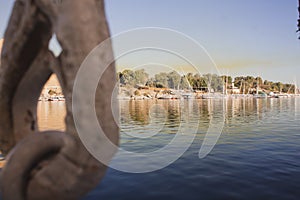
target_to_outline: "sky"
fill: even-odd
[[[300,42],[296,33],[298,16],[297,7],[298,0],[225,0],[165,0],[161,1],[155,0],[106,0],[106,14],[111,33],[113,36],[129,30],[144,27],[158,27],[172,29],[188,36],[192,38],[204,47],[216,64],[220,72],[234,76],[243,75],[247,75],[260,76],[265,79],[276,81],[290,82],[293,83],[295,79],[300,80]],[[13,4],[13,0],[9,0],[0,2],[0,39],[4,36],[5,29]],[[134,67],[141,56],[137,54],[137,56],[132,55],[125,59],[118,60],[117,64],[120,69]],[[57,45],[53,44],[51,48],[57,52],[59,51]],[[118,49],[118,43],[114,41],[114,48]],[[170,56],[170,65],[174,64],[175,59],[172,61]],[[152,67],[159,71],[159,67]],[[148,71],[152,66],[147,66]],[[133,37],[131,43],[135,42]],[[196,65],[201,65],[200,61]]]

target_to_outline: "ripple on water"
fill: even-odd
[[[182,104],[178,101],[124,101],[120,102],[121,116],[121,147],[138,152],[150,152],[162,147],[174,138],[180,124],[188,119],[191,127],[196,126],[198,130],[195,140],[186,153],[179,159],[169,166],[161,170],[144,174],[131,174],[109,169],[104,179],[95,190],[84,198],[88,200],[99,199],[202,199],[299,199],[300,195],[300,116],[299,98],[293,99],[285,99],[260,100],[248,99],[228,99],[225,104],[225,125],[220,139],[210,154],[203,159],[199,159],[198,154],[210,121],[212,117],[221,118],[221,101],[192,101]],[[65,114],[64,107],[54,103],[40,103],[38,109],[41,129],[52,127],[63,129],[63,125],[55,122],[58,118],[62,119]],[[144,139],[131,137],[128,133],[142,134],[145,133],[156,133],[153,137]],[[185,111],[185,119],[180,115]],[[130,166],[130,163],[117,163],[121,164]],[[152,105],[158,106],[151,110]],[[188,132],[184,134],[193,134]]]

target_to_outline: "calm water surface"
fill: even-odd
[[[149,152],[157,150],[169,143],[178,131],[181,124],[188,122],[190,126],[196,128],[196,137],[190,148],[175,162],[162,170],[143,174],[135,174],[122,172],[109,168],[105,177],[95,190],[86,196],[86,200],[111,199],[300,199],[300,98],[287,98],[285,99],[229,99],[225,101],[221,100],[202,100],[166,101],[162,100],[140,101],[120,101],[121,119],[121,148],[135,152]],[[64,130],[63,119],[65,111],[63,102],[40,102],[38,106],[39,120],[39,125],[42,130],[50,128]],[[216,145],[210,154],[203,159],[199,159],[199,150],[211,120],[225,117],[225,121],[223,131]],[[145,134],[156,133],[154,137],[148,138],[132,137]],[[112,160],[118,165],[131,165],[123,161]]]

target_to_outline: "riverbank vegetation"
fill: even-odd
[[[163,72],[156,74],[152,77],[143,69],[135,70],[129,70],[127,69],[121,72],[118,72],[118,77],[121,87],[136,88],[146,87],[157,88],[166,88],[178,90],[189,90],[211,92],[224,92],[230,91],[231,93],[235,93],[248,94],[254,93],[258,88],[263,91],[270,93],[270,92],[279,93],[294,93],[297,88],[294,84],[278,82],[268,81],[270,80],[264,80],[260,77],[248,76],[242,76],[234,77],[223,75],[209,74],[205,74],[201,75],[197,73],[196,74],[190,73],[184,74],[180,74],[175,71],[168,72]]]

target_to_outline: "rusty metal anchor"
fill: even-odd
[[[104,4],[102,0],[64,0],[60,1],[40,0],[16,0],[5,35],[1,58],[0,77],[0,147],[4,155],[8,153],[6,165],[1,173],[1,194],[3,198],[16,200],[27,199],[76,199],[81,197],[96,186],[105,173],[107,166],[97,161],[85,148],[78,137],[73,118],[72,105],[73,86],[76,74],[82,62],[92,49],[110,36],[104,10]],[[36,111],[39,95],[45,83],[54,72],[57,76],[65,96],[67,115],[65,120],[66,126],[66,132],[51,131],[39,132],[37,125],[37,115]],[[112,99],[111,95],[116,83],[115,67],[113,62],[108,68],[100,81],[97,90],[95,110],[99,121],[105,125],[104,132],[113,144],[118,145],[119,132],[117,124],[113,118],[109,103]],[[62,48],[62,52],[57,58],[48,49],[49,42],[53,34],[55,34]],[[111,45],[105,52],[113,57]],[[82,119],[88,126],[89,119]],[[78,94],[85,95],[85,91],[79,91]],[[115,153],[111,152],[111,156]]]

